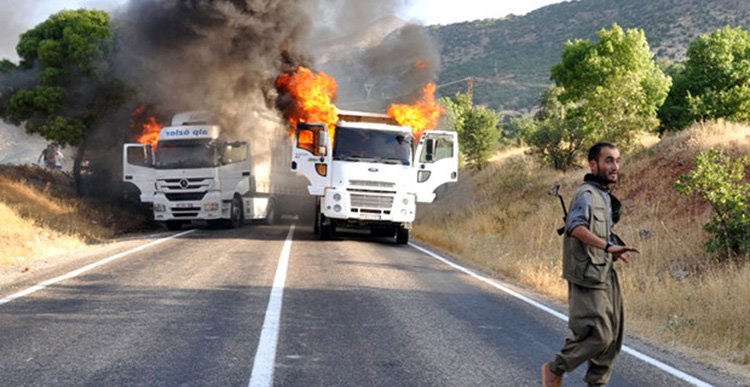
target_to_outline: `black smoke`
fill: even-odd
[[[276,106],[278,95],[273,82],[279,73],[292,70],[298,65],[330,71],[340,83],[340,107],[384,112],[386,102],[405,102],[427,82],[433,80],[439,65],[437,51],[422,27],[407,24],[394,16],[404,1],[397,0],[131,0],[120,8],[110,13],[115,39],[107,65],[98,73],[108,81],[75,85],[76,92],[85,100],[110,101],[108,86],[112,80],[126,89],[125,100],[98,106],[108,113],[89,129],[86,139],[79,149],[79,159],[89,166],[82,188],[86,193],[116,197],[121,188],[122,144],[134,141],[136,134],[130,128],[131,114],[138,106],[147,106],[160,122],[168,122],[173,112],[189,110],[208,110],[214,113],[222,127],[241,139],[257,139],[255,154],[274,153],[268,144],[284,140],[285,124]],[[363,84],[374,85],[369,99],[364,91]],[[274,155],[288,159],[288,154],[276,151]],[[359,105],[347,103],[356,100],[365,102]],[[417,66],[417,62],[425,62],[427,66]]]

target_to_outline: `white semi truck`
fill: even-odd
[[[267,143],[253,147],[245,141],[227,141],[209,113],[198,111],[175,114],[170,124],[160,130],[156,149],[144,144],[123,144],[123,181],[135,185],[140,192],[140,202],[153,208],[153,220],[164,223],[170,230],[176,230],[188,223],[221,223],[228,227],[236,228],[248,221],[257,219],[272,223],[279,217],[280,204],[290,196],[300,198],[307,196],[302,185],[286,170],[271,182],[271,144]],[[252,153],[252,149],[264,147],[265,151]]]
[[[310,123],[298,123],[291,158],[291,169],[307,178],[309,194],[316,197],[316,214],[314,230],[322,240],[330,239],[337,228],[369,229],[374,236],[393,237],[399,245],[408,243],[410,229],[416,213],[416,203],[430,203],[436,198],[435,189],[444,184],[457,181],[458,169],[458,145],[456,132],[425,130],[415,145],[411,127],[398,125],[388,115],[359,112],[339,111],[339,121],[333,130],[332,143],[328,127],[324,124]]]

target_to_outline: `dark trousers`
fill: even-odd
[[[588,370],[584,381],[590,385],[606,385],[610,378],[615,360],[621,349],[623,338],[623,306],[617,274],[612,269],[609,286],[605,289],[593,289],[569,283],[568,301],[569,305],[569,327],[572,332],[571,336],[567,338],[562,349],[556,356],[551,368],[555,373],[570,372],[588,360]]]

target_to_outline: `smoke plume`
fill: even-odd
[[[273,152],[280,158],[265,166],[267,177],[276,164],[288,168],[288,153],[270,150],[285,137],[286,125],[275,104],[279,96],[272,83],[278,74],[300,65],[331,72],[340,83],[339,107],[384,112],[387,102],[404,102],[434,77],[439,65],[437,51],[422,27],[408,25],[394,16],[402,0],[363,0],[354,2],[343,0],[131,0],[110,15],[116,38],[106,75],[119,80],[131,90],[128,101],[91,128],[84,144],[85,157],[99,173],[92,174],[108,180],[92,182],[91,187],[111,186],[121,178],[121,143],[134,141],[136,134],[129,129],[130,114],[137,106],[146,105],[166,123],[174,112],[189,110],[210,110],[229,137],[250,141],[257,160]],[[95,101],[107,93],[102,84],[76,85],[77,93]],[[367,94],[363,85],[371,85]]]

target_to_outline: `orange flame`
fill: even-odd
[[[137,141],[142,144],[151,144],[152,149],[156,150],[160,130],[164,125],[157,122],[155,116],[149,116],[148,121],[142,124],[143,134],[137,138]]]
[[[293,136],[297,124],[301,122],[315,123],[322,123],[327,124],[332,143],[335,125],[338,120],[337,109],[333,103],[336,98],[337,86],[334,78],[322,72],[316,73],[300,65],[293,73],[285,73],[278,76],[275,82],[277,90],[288,93],[293,99],[292,105],[286,110],[285,115],[290,125],[289,133]]]
[[[428,83],[422,90],[422,95],[415,104],[410,105],[402,104],[394,104],[390,105],[387,112],[389,116],[393,117],[400,125],[410,126],[413,130],[413,134],[418,138],[424,130],[435,128],[439,121],[440,117],[444,112],[443,108],[436,102],[434,95],[436,88],[435,83]]]
[[[140,133],[136,139],[137,142],[143,144],[149,144],[155,152],[157,146],[159,133],[164,124],[159,123],[153,115],[148,115],[146,106],[142,104],[135,108],[131,114],[131,127],[135,131]]]

